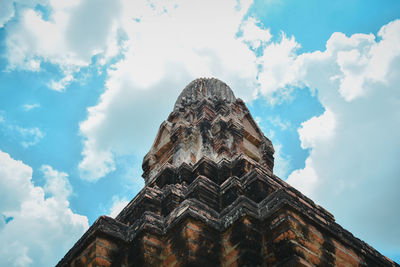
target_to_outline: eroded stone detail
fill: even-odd
[[[218,163],[224,159],[231,160],[244,154],[263,166],[272,173],[273,167],[273,155],[274,151],[271,141],[265,137],[253,119],[243,101],[235,97],[231,89],[224,83],[216,79],[197,79],[189,84],[183,91],[176,102],[174,110],[162,124],[150,152],[144,158],[143,166],[145,182],[149,184],[166,163],[178,167],[184,163],[191,165],[196,164],[201,158],[206,157]]]

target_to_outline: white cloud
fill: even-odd
[[[54,90],[61,91],[74,80],[74,75],[83,67],[90,66],[92,56],[107,52],[110,46],[115,45],[117,17],[120,11],[119,1],[103,0],[99,1],[89,0],[64,1],[53,0],[48,3],[48,7],[51,11],[49,20],[44,19],[41,13],[26,7],[21,9],[18,21],[6,27],[7,34],[6,38],[7,56],[9,63],[9,69],[18,68],[33,71],[39,71],[41,67],[41,62],[48,62],[59,66],[63,74],[63,78],[58,81],[52,81],[47,85]]]
[[[318,182],[318,177],[313,167],[312,161],[311,157],[306,160],[306,165],[304,169],[302,169],[294,170],[290,175],[286,181],[296,188],[301,190],[302,193],[308,196],[310,196],[314,193],[316,188],[317,188]]]
[[[39,103],[36,103],[32,104],[25,104],[22,106],[25,111],[30,111],[34,109],[36,109],[40,107],[40,104]]]
[[[8,209],[12,210],[16,210],[20,207],[20,203],[29,197],[29,193],[31,190],[31,181],[32,169],[28,166],[19,161],[14,160],[7,154],[3,152],[0,152],[0,173],[1,171],[0,179],[2,194],[2,200],[0,203],[0,209],[2,214]],[[8,192],[14,192],[11,194]]]
[[[299,135],[301,143],[301,147],[304,149],[309,148],[313,148],[317,146],[322,142],[328,141],[335,133],[335,117],[334,113],[327,109],[323,114],[317,117],[313,117],[310,119],[302,123],[300,128],[298,130]]]
[[[291,125],[290,121],[281,120],[283,119],[278,115],[279,116],[269,117],[268,119],[270,123],[274,126],[279,128],[283,131],[288,129],[292,126]]]
[[[31,128],[26,128],[18,126],[10,126],[10,129],[15,132],[19,135],[21,139],[20,144],[25,148],[35,145],[44,137],[44,133],[38,128],[37,127]]]
[[[295,58],[294,64],[298,64],[302,70],[295,75],[312,89],[317,89],[319,99],[326,110],[324,114],[304,122],[299,132],[302,147],[311,149],[304,169],[294,171],[289,177],[287,181],[306,193],[333,213],[341,224],[356,235],[379,249],[389,252],[399,252],[400,229],[398,227],[400,216],[397,205],[400,201],[400,196],[397,191],[400,186],[399,174],[400,128],[400,91],[398,87],[400,80],[400,48],[398,44],[400,37],[400,21],[396,20],[382,27],[378,34],[379,40],[372,34],[356,34],[348,37],[340,33],[334,33],[328,41],[325,51],[303,54]]]
[[[43,139],[45,135],[38,127],[26,128],[28,127],[23,127],[8,121],[5,119],[0,115],[0,130],[1,130],[8,136],[10,136],[10,139],[15,139],[19,142],[22,147],[27,148],[28,148],[35,145]]]
[[[124,57],[109,69],[106,84],[106,89],[97,105],[88,109],[88,118],[79,126],[84,139],[83,159],[79,165],[83,177],[89,180],[96,180],[115,169],[114,156],[134,153],[143,156],[155,137],[156,130],[172,109],[174,101],[185,85],[195,78],[215,76],[228,83],[238,96],[250,99],[256,94],[257,79],[256,56],[242,40],[235,37],[250,3],[242,2],[240,10],[233,1],[223,1],[213,2],[212,9],[208,1],[177,1],[164,7],[162,2],[152,2],[154,5],[131,6],[129,0],[123,5],[122,27],[127,36],[124,45]],[[203,18],[207,13],[207,20]]]
[[[0,227],[0,266],[46,266],[55,265],[88,227],[88,221],[86,217],[72,212],[67,199],[71,193],[71,188],[68,181],[68,177],[66,173],[56,171],[49,166],[42,166],[41,170],[44,176],[45,182],[44,187],[36,186],[32,183],[32,168],[22,162],[11,158],[9,154],[0,151],[0,193],[2,200],[0,204],[0,215],[12,219]]]
[[[126,198],[121,199],[115,195],[112,199],[113,202],[111,208],[110,206],[109,215],[110,217],[115,218],[129,202]]]
[[[0,28],[4,27],[7,22],[14,17],[15,14],[14,5],[18,5],[17,6],[22,9],[25,8],[33,8],[38,4],[43,4],[47,3],[47,0],[4,0],[0,1]]]
[[[282,178],[287,177],[290,166],[291,160],[290,156],[286,155],[282,152],[282,144],[281,144],[275,141],[277,140],[272,140],[273,142],[275,151],[274,156],[274,173],[278,176]],[[270,137],[273,139],[275,138]]]
[[[90,140],[86,140],[84,143],[84,150],[82,151],[83,159],[79,164],[80,171],[81,173],[81,177],[90,181],[94,181],[98,179],[115,170],[115,164],[113,155],[110,149],[106,149],[99,148]]]
[[[258,80],[261,83],[260,92],[263,96],[268,97],[271,103],[273,103],[277,100],[273,98],[274,93],[279,93],[281,96],[290,93],[290,88],[286,88],[289,86],[294,86],[298,85],[300,81],[298,78],[300,70],[299,66],[296,62],[297,55],[296,52],[300,45],[295,40],[293,36],[289,38],[282,32],[280,41],[271,43],[266,46],[263,51],[263,56],[258,60],[262,68]]]
[[[46,181],[46,183],[44,187],[43,188],[46,194],[49,194],[50,196],[64,200],[66,200],[71,193],[72,193],[72,189],[68,179],[68,174],[63,172],[55,171],[57,170],[52,169],[52,167],[48,165],[43,165],[40,170],[41,170],[43,174]]]
[[[256,25],[260,23],[253,17],[249,17],[246,21],[244,21],[240,27],[240,29],[243,33],[242,37],[241,37],[244,42],[249,44],[252,49],[256,49],[264,45],[269,42],[272,37],[272,36],[269,29],[262,29],[260,26]]]
[[[50,81],[47,85],[50,89],[61,92],[65,90],[65,89],[74,79],[73,74],[73,70],[72,72],[68,70],[64,73],[64,77],[61,79],[57,81],[53,80]],[[79,67],[75,70],[78,71]]]
[[[6,22],[14,16],[14,12],[13,1],[11,0],[5,0],[0,2],[0,28],[2,28]]]

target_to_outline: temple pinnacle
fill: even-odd
[[[174,106],[174,110],[184,107],[193,103],[198,102],[205,98],[216,101],[225,101],[228,103],[234,102],[236,99],[233,92],[229,86],[225,83],[215,78],[199,78],[189,83],[184,89],[179,96]]]

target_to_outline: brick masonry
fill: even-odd
[[[145,186],[115,219],[102,215],[56,266],[293,266],[399,266],[337,224],[331,214],[273,174],[273,147],[271,142],[260,130],[242,100],[236,99],[230,88],[224,83],[216,79],[197,79],[188,85],[178,98],[173,111],[161,126],[153,145],[143,162]]]

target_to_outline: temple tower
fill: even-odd
[[[236,98],[228,85],[216,79],[196,79],[184,88],[167,120],[162,123],[149,153],[144,157],[143,168],[144,187],[115,219],[103,215],[98,219],[58,264],[58,266],[292,266],[398,266],[336,223],[332,214],[321,207],[273,174],[274,150],[271,141],[262,133],[242,100]]]

